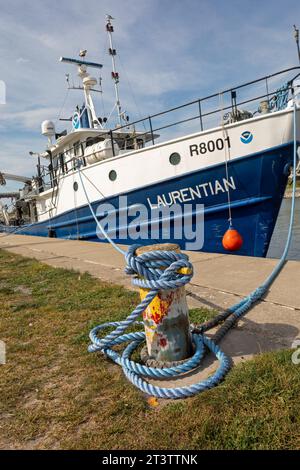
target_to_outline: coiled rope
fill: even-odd
[[[212,320],[194,329],[192,336],[194,347],[194,355],[182,364],[166,368],[154,368],[136,362],[130,359],[132,354],[145,338],[145,333],[141,331],[125,333],[129,326],[144,323],[137,320],[159,291],[166,289],[174,289],[185,285],[191,280],[193,273],[193,268],[186,254],[169,251],[157,251],[147,252],[137,256],[135,253],[138,245],[131,245],[126,253],[110,239],[99,222],[88,197],[82,177],[79,164],[78,173],[89,207],[98,227],[108,241],[120,252],[125,255],[126,263],[125,273],[133,276],[133,284],[139,287],[150,289],[148,294],[125,320],[117,322],[108,322],[95,327],[91,330],[89,336],[92,344],[88,347],[89,352],[99,351],[121,366],[125,375],[134,385],[147,394],[162,398],[185,398],[211,388],[220,383],[232,366],[232,360],[224,354],[217,344],[237,321],[265,294],[280,272],[285,263],[291,242],[295,208],[297,152],[296,127],[296,105],[294,102],[293,125],[294,129],[293,170],[293,183],[292,200],[289,229],[285,248],[279,262],[265,281],[246,297]],[[146,379],[165,379],[178,376],[198,367],[207,349],[214,353],[220,363],[216,372],[206,380],[187,386],[172,388],[160,387],[149,383]],[[212,339],[202,334],[221,322],[225,321]],[[113,331],[102,338],[97,335],[106,327],[114,327]],[[114,346],[129,342],[121,354],[113,350]]]

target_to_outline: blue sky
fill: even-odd
[[[12,171],[29,175],[33,174],[35,161],[28,154],[28,150],[43,151],[46,141],[40,134],[40,123],[45,119],[57,120],[66,92],[65,73],[72,73],[76,77],[75,70],[70,66],[58,62],[58,58],[63,55],[76,57],[80,49],[88,49],[88,58],[103,63],[103,94],[105,109],[109,112],[113,103],[113,89],[110,77],[111,66],[109,57],[106,52],[108,46],[105,29],[105,14],[110,13],[115,19],[115,45],[119,54],[117,67],[121,77],[120,90],[123,103],[130,116],[134,119],[239,83],[297,64],[297,55],[292,33],[292,26],[295,22],[300,27],[300,0],[287,0],[283,3],[276,0],[245,1],[229,0],[108,0],[42,0],[11,0],[1,5],[0,30],[0,52],[1,60],[0,79],[5,81],[7,89],[7,105],[0,105],[0,171]],[[68,97],[62,116],[70,116],[75,102],[82,103],[82,96],[73,91],[73,96]],[[57,122],[57,130],[63,130],[63,123]],[[97,105],[99,110],[101,102],[98,97]],[[7,188],[16,186],[11,183]]]

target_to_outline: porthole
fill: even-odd
[[[109,178],[111,181],[115,181],[117,178],[117,174],[115,170],[111,170],[109,173]]]
[[[74,191],[77,191],[78,189],[78,184],[79,183],[75,182],[74,181],[73,186]]]
[[[180,163],[181,159],[181,157],[179,153],[175,152],[171,154],[169,158],[169,162],[173,165],[178,165]]]

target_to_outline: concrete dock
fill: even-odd
[[[288,261],[262,302],[258,303],[221,342],[221,348],[233,358],[235,362],[247,359],[260,352],[291,347],[294,340],[300,337],[300,261]],[[249,293],[265,280],[277,263],[276,259],[265,259],[206,253],[188,252],[190,259],[194,266],[195,273],[191,283],[187,287],[189,307],[199,307],[203,306],[220,310],[230,306]],[[124,274],[124,258],[108,244],[79,241],[75,241],[18,235],[0,235],[0,248],[18,254],[36,259],[51,266],[72,269],[82,272],[88,272],[93,276],[102,280],[123,285],[128,288],[132,288],[130,278]],[[206,364],[209,369],[215,369],[216,364],[210,362]],[[206,366],[200,374],[208,375]]]

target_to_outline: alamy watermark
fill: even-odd
[[[0,105],[2,104],[6,104],[6,85],[4,81],[0,80]]]
[[[292,355],[292,363],[296,365],[299,365],[300,363],[300,338],[296,338],[293,342],[292,345],[292,349],[296,349],[295,350]]]
[[[160,241],[169,242],[170,240],[180,243],[182,249],[189,250],[199,250],[203,247],[204,241],[204,204],[187,204],[181,205],[176,203],[168,206],[152,207],[139,203],[134,204],[130,204],[130,197],[124,196],[120,196],[116,205],[105,203],[99,205],[97,209],[96,214],[105,233],[112,239],[121,242],[126,240],[130,240],[137,244],[139,241],[145,241],[156,242]],[[102,241],[105,237],[98,225],[97,231],[97,235]]]
[[[0,340],[0,365],[2,365],[6,364],[6,346],[5,342]]]

